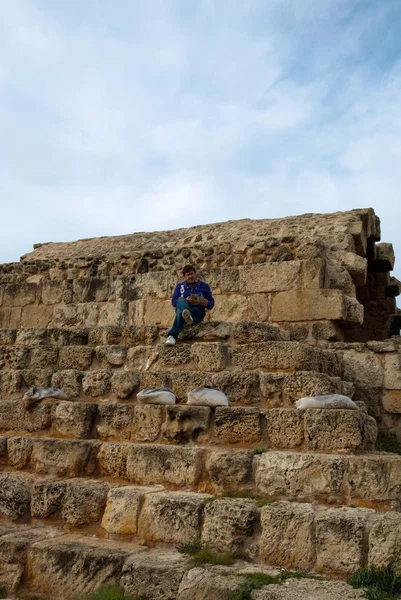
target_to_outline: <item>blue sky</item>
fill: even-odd
[[[327,212],[372,206],[382,220],[382,240],[392,242],[399,260],[394,274],[401,279],[401,244],[398,233],[401,222],[401,8],[400,0],[187,0],[16,0],[2,3],[0,30],[0,194],[2,222],[0,262],[16,261],[36,243],[165,229],[240,218],[271,218],[311,212]]]

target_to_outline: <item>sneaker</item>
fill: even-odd
[[[191,314],[189,310],[188,309],[184,309],[182,312],[182,317],[186,324],[190,325],[193,323],[193,319]]]
[[[165,345],[167,345],[171,346],[176,344],[176,339],[171,335],[169,335],[166,340]]]

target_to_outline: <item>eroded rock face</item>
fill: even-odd
[[[256,505],[256,501],[242,499],[229,498],[225,499],[217,499],[212,502],[206,503],[204,513],[204,523],[202,531],[202,544],[218,552],[222,553],[227,552],[231,553],[243,551],[254,534],[259,523],[260,519],[260,512]]]
[[[26,515],[29,511],[31,495],[32,480],[30,476],[27,475],[23,478],[16,474],[10,473],[2,473],[0,476],[0,513],[9,518],[15,520]]]
[[[191,439],[197,439],[200,434],[208,429],[211,419],[212,412],[209,407],[193,406],[166,406],[166,420],[162,427],[163,433],[163,437],[168,440],[177,442],[188,441]],[[201,439],[205,440],[204,434]]]

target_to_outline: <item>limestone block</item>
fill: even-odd
[[[204,442],[206,439],[205,435],[201,434],[209,428],[212,412],[209,407],[197,406],[166,406],[166,419],[162,427],[163,437],[168,440],[178,442],[188,441],[192,439],[196,440],[200,434]]]
[[[73,300],[78,303],[85,302],[106,302],[109,298],[111,290],[111,278],[85,277],[81,277],[73,280]]]
[[[215,306],[213,310],[213,319],[221,321],[234,322],[248,319],[248,311],[246,298],[243,295],[237,294],[214,295],[215,302]]]
[[[91,457],[91,453],[94,446],[88,441],[61,440],[53,439],[35,439],[31,456],[31,463],[34,470],[38,473],[45,473],[71,477],[78,476],[87,468],[87,464]]]
[[[121,581],[125,594],[129,595],[149,597],[153,600],[176,600],[179,586],[184,575],[189,569],[188,559],[178,552],[158,550],[151,553],[137,554],[132,554],[125,563],[122,574]]]
[[[141,297],[141,291],[139,283],[141,276],[134,276],[131,275],[123,277],[116,277],[114,287],[114,292],[116,300],[121,300],[130,302],[137,299]],[[110,295],[110,299],[113,299],[112,295]],[[159,275],[156,272],[155,275]]]
[[[203,465],[203,449],[191,446],[181,447],[154,445],[141,445],[131,444],[128,452],[127,465],[127,475],[129,480],[135,483],[144,485],[153,484],[172,484],[176,486],[195,486],[199,478]]]
[[[98,304],[92,303],[85,304],[73,304],[59,305],[54,307],[52,323],[52,327],[86,327],[90,329],[97,326],[99,310]]]
[[[8,463],[9,465],[18,469],[23,469],[29,462],[32,451],[33,445],[33,441],[31,438],[17,437],[13,437],[7,439],[7,447]]]
[[[348,458],[349,463],[347,475],[347,484],[349,497],[353,500],[364,500],[370,503],[382,503],[386,507],[399,506],[399,496],[401,492],[401,460],[399,456],[389,455],[374,455],[354,456]]]
[[[344,361],[344,379],[352,382],[362,389],[379,388],[383,386],[383,367],[380,357],[372,352],[366,353],[351,349],[346,351],[343,353]]]
[[[112,326],[121,327],[128,325],[128,321],[129,307],[128,302],[117,300],[113,302],[106,302],[99,305],[99,315],[97,325],[100,327]]]
[[[359,411],[354,410],[336,409],[306,409],[304,416],[304,426],[306,447],[310,450],[340,450],[355,451],[363,448],[365,440],[364,437],[366,416]]]
[[[309,578],[301,579],[297,579],[296,576],[286,581],[284,585],[278,584],[269,585],[259,590],[255,590],[252,594],[252,600],[298,600],[302,599],[307,600],[337,600],[341,599],[352,600],[366,600],[365,589],[354,589],[344,581],[334,580],[321,580],[317,581]]]
[[[11,431],[15,431],[22,430],[31,432],[45,430],[50,426],[51,419],[50,416],[51,406],[46,400],[29,409],[24,408],[22,401],[20,399],[0,402],[0,430]]]
[[[17,330],[4,329],[0,329],[0,345],[12,345],[15,343],[17,334]]]
[[[253,478],[252,463],[254,454],[252,450],[241,450],[233,449],[231,450],[213,450],[208,456],[206,462],[206,468],[211,482],[214,488],[217,492],[224,492],[236,491],[253,486]]]
[[[330,320],[362,324],[363,318],[363,306],[358,303],[355,299],[347,297],[339,290],[332,289],[312,290],[304,289],[300,290],[285,291],[277,293],[272,300],[271,311],[271,318],[273,322],[299,321]]]
[[[138,405],[134,407],[134,415],[131,439],[138,442],[155,441],[157,440],[161,432],[161,428],[166,414],[166,407],[161,405]]]
[[[190,346],[191,357],[199,370],[213,372],[221,371],[225,369],[229,360],[229,349],[228,345],[216,342],[212,343],[195,343]]]
[[[111,385],[111,381],[112,371],[105,369],[100,369],[87,372],[82,381],[83,393],[92,397],[97,397],[105,395],[110,391]]]
[[[43,347],[33,348],[31,351],[31,357],[30,364],[31,368],[35,369],[39,369],[49,367],[54,367],[58,362],[58,348],[47,346],[49,347]]]
[[[382,400],[383,409],[388,413],[399,414],[401,413],[401,390],[386,390],[383,395]]]
[[[335,258],[341,265],[345,267],[350,274],[356,286],[360,287],[361,286],[365,285],[366,281],[368,264],[367,263],[367,259],[357,255],[353,252],[349,252],[342,250],[337,250],[335,253]]]
[[[60,532],[55,529],[47,527],[11,532],[0,537],[0,579],[1,585],[9,595],[14,594],[17,592],[19,586],[22,582],[25,568],[25,564],[28,552],[31,545],[36,542],[59,534]]]
[[[71,346],[60,348],[59,355],[59,368],[62,369],[87,370],[91,366],[94,352],[90,347]]]
[[[252,294],[252,295],[248,300],[248,318],[252,321],[260,321],[264,322],[268,321],[269,317],[269,294],[265,293]]]
[[[84,325],[84,328],[80,330],[74,329],[68,329],[54,328],[46,329],[45,332],[48,337],[48,343],[55,346],[60,347],[77,345],[78,346],[85,346],[88,342],[88,331]]]
[[[245,344],[269,341],[284,340],[288,339],[287,333],[276,327],[266,323],[251,321],[242,321],[234,324],[233,329],[233,339],[236,344]],[[252,296],[252,301],[254,300],[254,296]]]
[[[148,325],[157,325],[160,327],[170,327],[174,319],[174,310],[169,299],[145,298],[143,301],[144,312],[143,317],[143,324]]]
[[[284,373],[260,373],[260,384],[262,399],[262,404],[268,408],[272,408],[280,406],[283,404],[283,397],[282,399],[284,382],[287,375]]]
[[[8,460],[7,451],[7,446],[8,438],[6,437],[0,437],[0,465],[7,464]]]
[[[96,349],[96,357],[98,361],[102,366],[106,366],[119,367],[123,366],[125,362],[127,354],[127,349],[122,346],[115,346],[108,345],[104,346],[98,346]]]
[[[261,510],[261,525],[262,529],[260,543],[260,557],[268,563],[308,570],[312,569],[314,562],[313,531],[314,514],[313,507],[309,504],[280,501],[264,506]]]
[[[387,389],[392,390],[401,390],[401,353],[395,354],[385,354],[384,373],[384,385]]]
[[[366,413],[364,437],[364,449],[368,451],[372,451],[375,449],[375,445],[377,440],[378,432],[378,428],[376,420],[374,417],[367,415],[367,408]]]
[[[127,404],[108,403],[106,404],[99,404],[97,408],[97,415],[96,430],[100,439],[107,441],[118,441],[129,440],[131,435],[131,429],[134,411],[134,406]]]
[[[37,387],[42,387],[46,388],[50,387],[51,380],[52,376],[52,371],[44,369],[23,369],[21,372],[23,380],[23,384],[28,388]]]
[[[136,346],[128,349],[127,354],[127,366],[132,369],[145,370],[151,359],[155,358],[155,349],[151,346]]]
[[[231,335],[232,323],[221,321],[203,321],[203,322],[190,326],[184,328],[180,335],[180,339],[189,340],[195,339],[198,341],[210,342],[217,341],[225,341],[229,339]]]
[[[349,297],[356,298],[356,287],[348,270],[337,262],[331,261],[326,261],[326,268],[324,286],[326,288],[339,290]]]
[[[31,478],[27,474],[3,473],[0,476],[0,513],[10,519],[15,520],[28,514],[29,512],[31,492],[32,482]]]
[[[89,335],[88,344],[92,346],[113,345],[117,345],[121,343],[122,335],[122,329],[119,327],[109,325],[104,327],[97,327],[90,330]]]
[[[111,380],[111,392],[121,399],[125,399],[138,390],[140,385],[140,377],[138,372],[132,371],[128,371],[118,370],[113,373]]]
[[[258,492],[268,498],[274,498],[278,496],[283,496],[293,500],[309,501],[318,498],[323,498],[327,501],[338,501],[343,492],[348,459],[342,456],[319,454],[301,454],[293,452],[266,452],[261,455],[255,471],[255,481]]]
[[[401,567],[401,514],[398,512],[386,512],[388,513],[378,514],[372,525],[369,536],[368,566],[386,567],[391,566],[395,571],[399,572]]]
[[[279,408],[272,408],[264,413],[266,418],[266,427],[269,444],[273,447],[279,449],[287,449],[296,448],[302,445],[304,441],[303,418],[299,411],[291,409]]]
[[[260,405],[260,394],[259,373],[249,372],[244,372],[238,369],[234,371],[225,371],[218,373],[212,374],[212,386],[224,392],[228,398],[231,404],[238,404],[256,406]]]
[[[325,278],[326,274],[326,260],[319,258],[308,260],[303,260],[301,269],[302,275],[302,288],[309,289],[320,289],[324,287]]]
[[[136,276],[136,283],[140,290],[141,297],[158,298],[165,299],[170,297],[172,292],[172,287],[174,284],[169,271],[156,271],[154,272],[143,273]]]
[[[21,324],[21,317],[22,311],[21,307],[17,307],[9,308],[5,307],[5,308],[0,309],[0,327],[5,328],[19,328]]]
[[[176,544],[193,542],[200,538],[203,512],[207,495],[189,492],[161,492],[154,494],[146,494],[138,523],[138,535],[141,543],[146,543],[162,542]]]
[[[44,519],[53,515],[58,516],[60,513],[67,486],[67,481],[58,481],[51,479],[43,480],[35,481],[32,487],[31,508],[31,514],[33,518]]]
[[[198,387],[213,386],[214,374],[206,372],[182,371],[175,371],[164,375],[164,380],[169,383],[165,386],[160,387],[170,387],[173,391],[179,401],[186,401],[187,399],[188,392]],[[145,377],[143,376],[141,380],[141,386],[146,387],[144,384]],[[163,379],[160,377],[159,382]]]
[[[208,282],[214,294],[230,292],[241,292],[240,286],[239,271],[237,267],[225,267],[223,268],[212,268],[202,269],[202,279]]]
[[[309,397],[318,395],[322,395],[334,393],[341,393],[341,380],[337,377],[331,377],[325,374],[314,371],[298,371],[294,373],[290,373],[285,376],[283,390],[283,400],[290,405],[294,405],[296,401],[302,397]]]
[[[312,337],[316,340],[341,341],[344,339],[344,332],[339,328],[337,324],[331,321],[319,321],[311,323],[311,333]],[[306,339],[307,335],[306,337],[301,339]]]
[[[158,353],[157,368],[164,369],[164,368],[168,369],[172,367],[182,367],[191,369],[192,367],[191,347],[188,345],[178,345],[174,346],[160,346],[157,351]]]
[[[297,342],[278,341],[276,342],[268,342],[256,343],[232,347],[232,365],[244,369],[267,369],[270,371],[318,371],[335,376],[340,376],[342,369],[342,363],[340,358],[332,352],[323,350],[304,344]]]
[[[102,444],[99,450],[98,457],[99,466],[101,475],[108,476],[115,478],[126,478],[128,447],[129,449],[128,443],[112,443],[108,442]]]
[[[154,487],[136,486],[123,486],[125,487],[111,488],[108,493],[106,505],[102,520],[102,528],[110,535],[133,535],[137,533],[137,523],[140,511],[146,494],[162,490]]]
[[[246,580],[242,577],[238,577],[230,574],[230,572],[215,572],[210,568],[198,568],[193,568],[184,575],[178,590],[177,600],[232,600],[241,584]]]
[[[292,260],[288,262],[275,263],[259,265],[239,267],[240,280],[242,292],[251,294],[261,292],[273,292],[297,289],[301,287],[301,262]]]
[[[0,347],[0,363],[3,369],[22,369],[26,368],[29,364],[29,350],[26,348],[14,347]]]
[[[380,270],[385,271],[393,271],[395,262],[395,257],[393,248],[392,244],[383,242],[375,244],[375,263],[379,266]]]
[[[215,413],[214,433],[216,440],[222,443],[255,443],[261,440],[261,427],[260,412],[258,408],[238,407],[217,407]]]
[[[61,283],[58,281],[52,281],[48,280],[42,282],[42,287],[41,300],[42,304],[46,305],[50,305],[59,304],[62,302],[65,289],[65,284]]]
[[[367,528],[367,521],[374,511],[368,509],[339,507],[318,512],[315,519],[316,553],[316,567],[319,572],[346,574],[353,574],[363,565],[365,538],[365,532]]]
[[[5,285],[4,289],[3,302],[3,306],[14,306],[23,307],[35,303],[40,297],[40,286],[34,283],[10,283]]]
[[[62,371],[59,371],[53,374],[52,379],[52,386],[62,390],[71,398],[75,398],[81,395],[82,380],[84,376],[84,373],[70,369]]]
[[[66,536],[53,540],[47,540],[33,544],[28,554],[27,569],[27,580],[29,584],[29,592],[36,594],[42,594],[46,597],[62,597],[68,600],[83,595],[89,594],[102,587],[118,583],[121,575],[123,565],[128,555],[127,551],[119,548],[114,544],[105,540],[98,542],[92,538],[82,538],[78,541],[72,540]]]
[[[20,326],[29,328],[30,327],[47,327],[52,322],[53,316],[53,306],[47,306],[43,305],[37,306],[31,305],[33,306],[27,306],[22,309],[21,316]]]
[[[206,503],[204,511],[204,518],[201,541],[203,545],[215,551],[222,553],[228,552],[232,553],[242,551],[250,537],[252,537],[259,523],[260,517],[260,511],[257,507],[255,501],[241,498],[226,498],[224,499],[217,499],[210,503]]]
[[[74,403],[67,401],[60,401],[53,405],[51,411],[52,431],[57,435],[74,438],[89,438],[96,415],[96,405],[94,404],[80,402]]]
[[[103,482],[89,481],[77,480],[79,481],[69,481],[67,484],[61,507],[61,516],[67,523],[77,527],[87,524],[96,522],[101,519],[106,502],[106,499],[109,488],[108,484]]]

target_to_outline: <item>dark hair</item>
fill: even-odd
[[[189,271],[194,271],[196,274],[196,268],[192,265],[188,264],[183,267],[182,274],[185,275],[185,274],[191,272]]]

